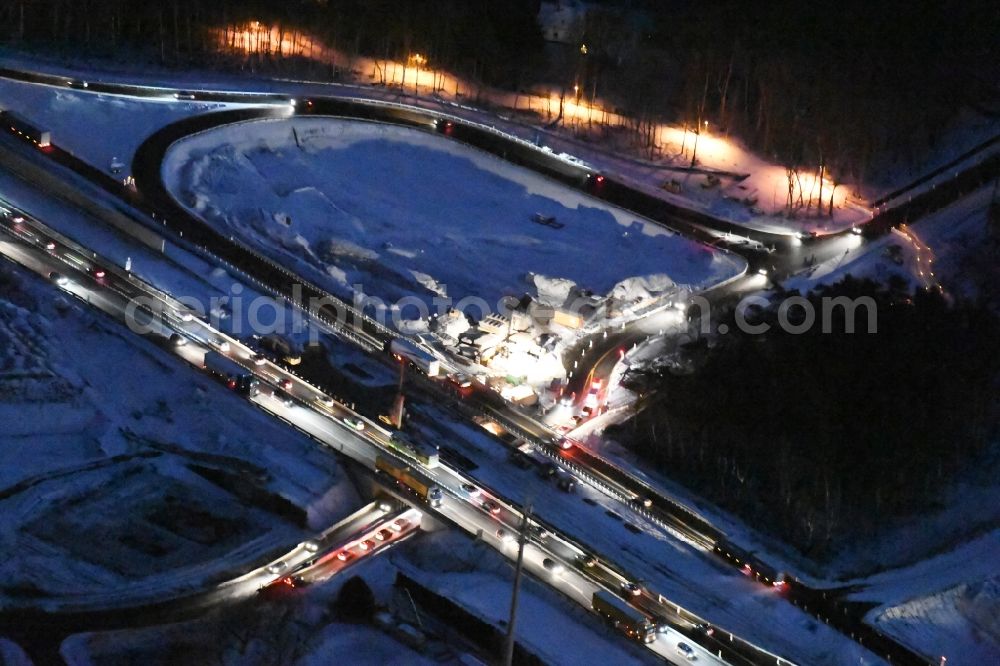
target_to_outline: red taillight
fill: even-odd
[[[604,181],[605,180],[603,175],[597,175],[596,178],[596,182],[599,184],[603,183]]]
[[[105,277],[105,271],[99,269],[94,272],[96,278],[101,279]]]
[[[232,379],[231,379],[227,381],[227,387],[231,389],[235,389],[237,385],[236,381]]]

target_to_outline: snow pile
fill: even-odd
[[[576,285],[573,281],[563,278],[553,278],[542,275],[532,275],[531,280],[536,289],[537,299],[539,303],[553,307],[560,307],[566,302],[570,294]]]
[[[416,294],[432,311],[439,309],[434,299],[480,297],[493,309],[503,296],[532,293],[555,302],[574,285],[602,296],[624,280],[639,277],[648,290],[682,284],[701,289],[742,271],[743,260],[670,233],[664,228],[496,158],[434,134],[407,128],[331,118],[299,118],[242,123],[190,137],[172,146],[163,166],[164,181],[181,203],[227,234],[236,234],[279,261],[289,264],[348,299],[360,291],[389,301]],[[565,226],[559,229],[535,222],[536,213],[554,217]]]
[[[649,276],[626,279],[616,284],[611,293],[613,298],[625,302],[639,302],[650,298],[653,294],[665,292],[675,286],[668,275],[660,274],[649,275]]]

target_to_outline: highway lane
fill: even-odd
[[[263,392],[251,399],[254,403],[322,443],[370,467],[377,455],[399,456],[394,451],[384,448],[377,433],[385,431],[368,420],[364,431],[359,431],[330,414],[329,403],[315,400],[322,392],[276,366],[263,371],[293,382],[286,390],[296,399],[290,406],[270,393]],[[520,511],[497,494],[482,489],[483,497],[492,498],[501,508],[496,515],[484,509],[482,501],[470,498],[462,486],[476,483],[445,465],[432,468],[421,467],[419,471],[446,490],[446,496],[437,513],[471,534],[479,536],[508,556],[507,541],[496,531],[502,528],[514,533],[521,520]],[[102,278],[95,278],[89,273],[66,271],[73,277],[65,288],[87,302],[94,303],[116,318],[123,319],[129,303],[138,296],[155,294],[156,290],[131,276],[110,268]],[[176,349],[180,357],[199,366],[206,350],[213,348],[243,362],[252,361],[254,354],[252,350],[197,319],[186,321],[180,316],[152,320],[160,329],[155,333],[164,337],[168,329],[183,334],[192,341]],[[10,258],[43,275],[47,275],[56,267],[65,264],[65,255],[48,251],[43,225],[32,219],[32,234],[26,239],[11,228],[9,217],[1,227],[11,240],[0,243],[0,249]],[[579,592],[595,589],[602,579],[583,571],[555,581],[547,570],[533,566],[530,570],[571,598],[589,604]],[[581,549],[567,553],[565,544],[572,543],[554,531],[543,541],[534,541],[531,547],[546,557],[566,561],[583,556],[587,551]],[[313,554],[301,545],[295,552],[282,558],[290,566],[305,562]],[[240,582],[241,590],[261,583],[260,574],[255,574]],[[105,265],[99,257],[91,256],[90,265]],[[351,413],[346,407],[334,403],[336,409]],[[581,581],[588,581],[591,587],[581,587]],[[653,649],[663,651],[662,643]],[[560,540],[564,545],[554,546]]]
[[[305,398],[303,399],[307,399],[309,398]]]
[[[769,263],[758,261],[758,265],[767,265],[772,272],[772,276],[777,277],[784,271],[789,271],[800,267],[797,263],[798,259],[808,256],[814,257],[817,262],[827,255],[835,256],[833,249],[835,241],[843,241],[846,235],[833,239],[807,239],[801,242],[796,239],[783,238],[788,243],[781,245],[776,257],[772,254],[767,254]],[[426,122],[426,113],[419,110],[400,110],[397,106],[389,105],[384,108],[393,108],[392,114],[387,114],[397,121],[419,124]],[[476,131],[485,131],[489,136],[491,141],[496,141],[497,133],[491,133],[481,127]],[[476,133],[471,132],[467,137],[458,137],[469,142],[473,142]],[[793,251],[786,251],[786,244],[788,248],[800,247],[805,248],[797,253]],[[345,104],[363,103],[363,100],[356,100]],[[268,269],[273,274],[277,269],[271,265]],[[761,259],[761,254],[753,252],[752,256]],[[721,227],[713,231],[716,239]],[[606,193],[596,192],[601,197],[606,199]],[[582,184],[577,185],[581,187],[593,187],[586,183]],[[622,194],[616,187],[609,190]],[[573,178],[579,177],[579,173],[574,171]],[[341,105],[337,108],[342,110],[347,106]],[[738,230],[741,235],[746,232]],[[544,433],[544,429],[540,429],[540,433]],[[506,158],[507,153],[505,148],[504,154]],[[629,483],[635,483],[633,478]],[[569,177],[564,172],[563,176]],[[730,233],[727,229],[724,233]],[[272,109],[270,113],[276,112]]]

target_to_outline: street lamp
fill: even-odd
[[[417,52],[416,54],[411,55],[409,59],[411,63],[415,64],[416,68],[416,73],[414,85],[415,95],[419,95],[418,89],[419,83],[419,75],[420,67],[427,62],[426,58]]]

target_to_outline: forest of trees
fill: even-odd
[[[838,182],[863,182],[879,175],[872,168],[892,160],[911,160],[938,146],[948,123],[963,106],[995,118],[1000,116],[1000,15],[994,3],[976,0],[960,3],[871,2],[851,0],[834,4],[783,0],[753,3],[725,0],[713,2],[634,3],[648,7],[649,23],[637,41],[627,42],[628,19],[613,8],[591,14],[587,39],[598,60],[592,67],[600,91],[640,120],[649,114],[698,127],[706,120],[719,131],[730,133],[779,163],[820,171]]]
[[[823,297],[872,297],[878,305],[877,333],[844,333],[843,322],[833,318],[831,334],[822,334],[819,324],[801,336],[782,332],[775,324],[765,336],[736,333],[724,336],[692,375],[667,374],[651,379],[658,390],[634,421],[622,426],[613,434],[673,478],[820,561],[833,555],[838,548],[876,534],[894,521],[934,507],[955,477],[978,464],[998,435],[1000,360],[996,352],[1000,323],[990,309],[970,304],[951,305],[937,292],[908,293],[851,279],[808,296],[819,314]],[[761,316],[774,324],[770,310]]]
[[[836,4],[782,0],[772,2],[613,0],[593,3],[585,24],[586,54],[574,45],[545,48],[536,19],[540,0],[164,0],[153,4],[123,0],[10,0],[0,4],[0,41],[53,54],[105,56],[173,65],[232,66],[233,60],[218,52],[217,30],[257,22],[291,33],[300,32],[343,54],[402,60],[415,53],[424,54],[434,66],[476,83],[521,90],[539,82],[564,87],[578,82],[583,92],[632,117],[637,138],[656,122],[669,121],[733,135],[772,159],[792,168],[820,173],[837,183],[878,182],[881,168],[893,161],[911,161],[936,147],[957,111],[964,107],[995,118],[1000,112],[1000,39],[1000,12],[987,0],[941,3],[844,1]],[[304,66],[263,55],[254,67]]]
[[[53,54],[142,57],[164,64],[220,64],[217,42],[212,31],[255,22],[289,32],[300,31],[343,53],[403,59],[415,52],[426,54],[438,66],[492,85],[516,86],[536,64],[544,46],[536,20],[538,1],[510,0],[500,3],[481,0],[170,0],[154,3],[118,0],[11,0],[0,4],[0,40]]]

